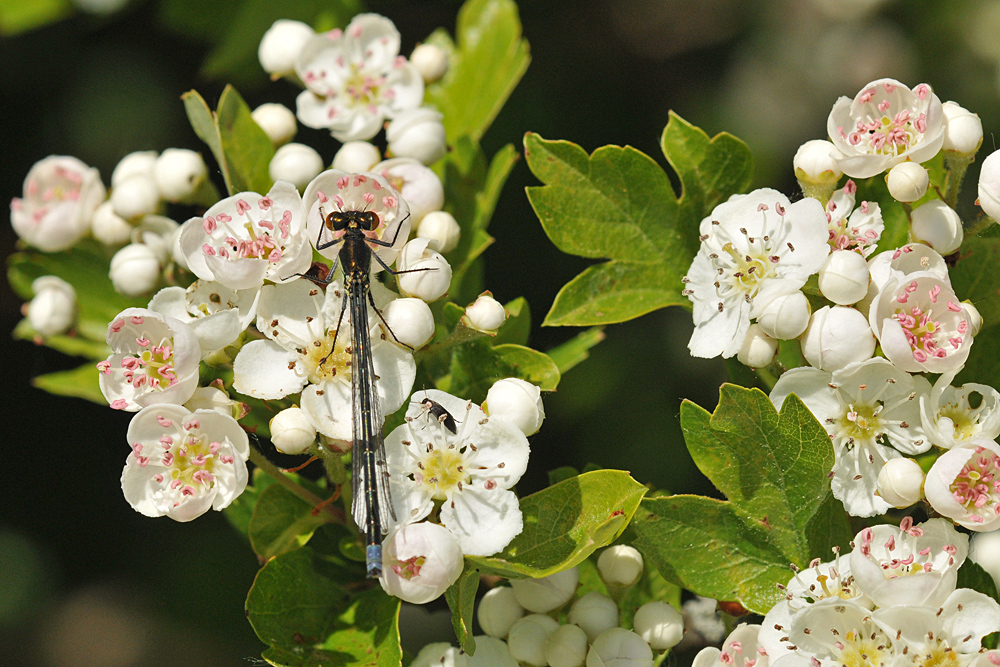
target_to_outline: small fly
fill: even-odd
[[[420,405],[426,412],[432,416],[448,430],[453,434],[457,434],[457,430],[456,421],[449,411],[439,403],[427,397],[420,401]]]

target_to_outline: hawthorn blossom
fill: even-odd
[[[866,178],[877,175],[906,160],[921,163],[933,158],[942,147],[945,133],[944,114],[941,101],[927,84],[920,84],[912,90],[895,79],[884,78],[868,83],[852,100],[846,97],[839,98],[828,117],[827,130],[831,140],[842,155],[834,155],[837,164],[845,174],[854,178]]]
[[[440,597],[462,574],[464,563],[463,554],[455,538],[449,530],[435,523],[423,522],[400,526],[384,542],[382,570],[379,580],[383,589],[389,594],[414,604],[424,604]]]
[[[866,258],[872,254],[884,229],[884,223],[878,202],[863,201],[855,210],[855,196],[857,187],[853,180],[848,180],[844,187],[836,191],[825,206],[829,233],[828,242],[833,250],[855,250]]]
[[[121,312],[109,325],[106,341],[113,351],[108,359],[97,364],[100,388],[112,408],[134,412],[152,404],[165,403],[182,404],[190,398],[198,386],[201,349],[196,334],[183,322],[148,309],[130,308]]]
[[[307,88],[297,97],[297,116],[304,125],[318,129],[328,128],[336,139],[342,142],[371,139],[379,132],[385,120],[422,104],[424,91],[423,79],[415,67],[399,54],[400,36],[391,20],[376,14],[356,15],[344,31],[337,29],[311,38],[304,45],[295,60],[295,72]]]
[[[909,243],[890,252],[880,253],[869,261],[869,271],[871,275],[871,287],[876,292],[893,279],[901,279],[913,273],[926,271],[932,273],[943,281],[951,283],[947,264],[941,254],[929,246],[918,243]]]
[[[924,489],[926,499],[934,510],[966,528],[979,532],[988,532],[1000,528],[1000,445],[991,440],[976,439],[948,450],[937,459],[928,472]]]
[[[255,318],[259,289],[233,290],[219,283],[203,280],[196,280],[187,289],[175,286],[161,289],[148,304],[150,309],[188,324],[198,337],[203,357],[234,342]]]
[[[950,449],[975,439],[995,440],[1000,434],[1000,392],[986,385],[975,383],[967,383],[958,388],[950,386],[958,371],[954,370],[939,377],[929,395],[922,396],[920,400],[922,421],[925,432],[933,444],[944,449]],[[977,395],[977,406],[973,407],[970,398]]]
[[[741,623],[723,641],[721,649],[712,646],[702,649],[695,657],[692,663],[692,667],[767,667],[772,663],[767,651],[758,641],[762,625]]]
[[[190,521],[211,509],[222,510],[244,491],[248,480],[246,461],[249,455],[249,443],[247,435],[233,418],[212,410],[197,410],[193,412],[179,405],[158,404],[145,407],[132,418],[127,435],[132,451],[128,458],[121,477],[122,488],[126,499],[135,510],[149,517],[166,516],[182,522]]]
[[[893,633],[886,632],[873,621],[871,609],[856,599],[844,600],[835,596],[822,599],[802,609],[795,614],[782,640],[791,651],[770,663],[774,667],[842,667],[846,665],[865,665],[871,667],[890,667],[893,663]]]
[[[408,204],[412,218],[412,225],[420,223],[427,214],[441,209],[444,204],[444,190],[442,182],[435,172],[414,158],[393,158],[376,164],[370,171],[383,177],[400,195]]]
[[[808,198],[792,203],[781,193],[768,189],[759,189],[749,194],[732,198],[714,209],[711,215],[700,222],[701,246],[683,282],[687,285],[682,293],[692,301],[695,330],[688,345],[693,356],[708,358],[720,355],[728,359],[742,348],[751,322],[777,297],[790,294],[803,286],[810,275],[819,270],[829,252],[827,222],[819,201]]]

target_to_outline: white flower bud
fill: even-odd
[[[617,627],[619,623],[619,610],[617,605],[611,598],[596,591],[592,591],[587,593],[573,603],[568,614],[568,621],[582,628],[591,642],[609,628]]]
[[[506,420],[517,426],[527,437],[538,431],[544,419],[545,415],[539,387],[520,378],[505,378],[494,383],[488,391],[484,409],[488,415]],[[567,572],[576,572],[576,567]],[[546,579],[533,580],[540,582]],[[536,611],[526,606],[528,610]]]
[[[128,220],[139,218],[157,212],[160,202],[160,192],[152,175],[136,174],[122,180],[113,187],[110,200],[116,214]]]
[[[969,558],[992,576],[998,587],[1000,587],[1000,530],[995,530],[990,532],[976,533],[972,536],[969,554]]]
[[[44,338],[63,334],[75,324],[77,313],[77,304],[75,291],[71,284],[55,276],[43,276],[34,280],[32,284],[33,298],[27,305],[25,314],[32,329]]]
[[[965,310],[971,331],[972,336],[974,337],[978,334],[982,327],[983,320],[981,315],[971,301],[966,300],[961,303]]]
[[[272,418],[269,425],[272,443],[278,451],[285,454],[294,455],[305,453],[313,444],[316,438],[316,431],[303,410],[297,407],[291,407],[280,411]]]
[[[423,604],[438,598],[459,578],[464,566],[463,553],[452,533],[441,525],[428,522],[404,525],[398,529],[383,543],[383,569],[379,582],[387,593],[414,604]]]
[[[485,633],[493,637],[502,638],[506,637],[514,623],[524,616],[524,610],[517,601],[513,589],[505,586],[497,586],[486,593],[480,601],[477,616],[480,625]]]
[[[323,161],[319,153],[312,148],[303,144],[295,143],[290,143],[278,148],[269,165],[269,174],[274,181],[282,180],[290,182],[301,190],[323,171],[324,167]]]
[[[549,612],[562,606],[574,596],[579,582],[579,573],[578,568],[574,567],[539,579],[517,579],[511,580],[511,585],[518,603],[525,609],[536,614]]]
[[[310,26],[302,22],[282,19],[275,22],[266,32],[262,38],[258,50],[258,57],[263,69],[275,78],[288,75],[294,72],[294,63],[306,42],[316,34]]]
[[[173,202],[188,203],[208,177],[207,167],[200,153],[188,149],[168,148],[161,153],[154,164],[154,177],[162,199]]]
[[[780,340],[789,340],[799,337],[808,325],[811,311],[807,298],[800,290],[789,294],[780,296],[775,298],[762,308],[757,318],[757,322],[768,336]]]
[[[929,176],[927,170],[918,163],[907,161],[896,165],[890,169],[885,178],[888,190],[892,197],[898,201],[906,203],[914,202],[924,196],[929,185]]]
[[[426,83],[431,83],[443,77],[448,68],[448,54],[435,44],[424,43],[417,46],[413,51],[410,57],[410,62],[418,71]]]
[[[415,238],[405,244],[397,258],[397,268],[401,271],[412,271],[398,275],[398,283],[400,290],[410,296],[414,296],[429,302],[439,299],[448,292],[452,276],[451,266],[443,256],[429,247],[430,240],[421,238]]]
[[[778,351],[778,341],[765,333],[759,324],[754,323],[750,325],[743,345],[736,355],[739,362],[751,368],[762,368],[768,366],[773,360]]]
[[[297,122],[295,114],[289,109],[280,103],[266,103],[257,107],[251,114],[252,119],[266,134],[274,147],[280,147],[291,141],[297,133]]]
[[[982,143],[983,135],[982,121],[977,114],[973,113],[954,102],[949,101],[942,104],[945,119],[944,138],[942,150],[956,153],[963,156],[970,156],[975,154],[979,149]]]
[[[519,663],[512,657],[506,642],[500,639],[483,635],[478,635],[474,637],[476,644],[476,651],[474,656],[468,656],[468,667],[520,667]]]
[[[416,107],[405,111],[395,116],[386,129],[386,137],[388,144],[388,150],[393,156],[414,158],[426,165],[432,164],[444,156],[447,151],[446,136],[442,113],[428,107]]]
[[[128,154],[120,160],[112,173],[111,180],[112,187],[116,187],[120,182],[132,176],[140,175],[152,178],[155,162],[158,155],[157,151],[139,151]]]
[[[810,320],[809,326],[801,338],[801,347],[803,355],[811,366],[831,372],[838,370],[850,363],[864,361],[872,357],[877,343],[868,321],[859,311],[853,308],[838,306],[832,307],[826,306],[816,311]]]
[[[911,218],[911,235],[914,240],[930,246],[942,255],[948,255],[958,250],[963,240],[964,234],[962,221],[957,212],[940,199],[934,199],[924,203],[912,211]]]
[[[919,501],[922,495],[922,487],[924,479],[924,474],[919,464],[911,458],[894,458],[889,460],[882,466],[877,479],[877,491],[879,496],[894,507],[901,509],[912,505]]]
[[[433,337],[435,330],[434,318],[430,308],[423,300],[416,298],[399,298],[391,301],[382,311],[383,317],[391,330],[393,335],[398,342],[416,349],[424,346]]]
[[[608,584],[619,586],[630,586],[638,581],[643,571],[643,559],[641,553],[633,547],[626,545],[614,545],[603,550],[598,559],[597,567],[601,577]]]
[[[544,648],[544,656],[549,667],[582,667],[586,659],[588,648],[588,639],[586,633],[576,625],[568,624],[559,626],[550,636]]]
[[[190,399],[183,404],[188,410],[193,411],[201,409],[212,410],[220,414],[239,419],[242,414],[238,407],[246,405],[233,400],[223,391],[214,386],[198,387]]]
[[[469,667],[469,657],[459,649],[444,642],[436,642],[423,646],[409,667]]]
[[[995,151],[985,158],[981,167],[978,189],[978,197],[977,202],[986,214],[995,220],[1000,220],[1000,151]]]
[[[453,216],[445,211],[435,211],[425,214],[420,221],[415,236],[432,240],[431,247],[442,253],[450,252],[457,246],[461,237],[461,228]]]
[[[661,601],[653,601],[643,605],[636,611],[633,622],[634,631],[655,650],[660,651],[670,649],[677,645],[683,637],[684,631],[683,616],[673,606]]]
[[[332,164],[332,168],[349,173],[357,173],[368,172],[382,159],[377,147],[366,141],[351,141],[343,144],[336,154]]]
[[[508,315],[506,309],[487,291],[480,295],[475,302],[466,307],[465,316],[461,319],[464,325],[475,330],[493,335],[505,321]]]
[[[140,243],[132,243],[121,248],[111,259],[109,270],[109,276],[116,291],[126,296],[135,297],[149,293],[157,286],[160,280],[160,263],[156,252],[147,245]]]
[[[520,619],[511,627],[507,641],[510,652],[515,660],[532,667],[546,667],[544,648],[549,638],[558,627],[559,623],[550,617],[539,614],[531,614]]]
[[[104,245],[113,246],[119,246],[127,243],[130,239],[133,228],[129,222],[115,213],[111,201],[106,201],[94,211],[91,223],[93,236]]]
[[[825,203],[835,188],[843,173],[832,156],[840,153],[831,142],[824,140],[810,140],[801,145],[798,149],[793,159],[793,165],[796,178],[806,196],[814,197]]]
[[[818,279],[819,289],[823,296],[836,304],[844,306],[853,304],[864,298],[868,291],[870,276],[867,261],[860,253],[850,250],[833,250],[819,272]]]
[[[652,651],[649,645],[637,634],[623,628],[611,628],[595,639],[588,654],[586,667],[652,667],[654,663]]]

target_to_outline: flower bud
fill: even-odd
[[[480,601],[477,617],[480,625],[485,633],[493,637],[502,638],[506,637],[514,623],[524,616],[524,610],[517,601],[513,589],[505,586],[497,586],[486,593]]]
[[[576,625],[568,624],[559,626],[550,636],[544,647],[544,656],[549,667],[582,667],[586,659],[588,648],[588,639],[584,631]]]
[[[442,113],[428,107],[415,107],[396,115],[386,128],[386,137],[388,144],[388,150],[393,156],[414,158],[426,165],[432,164],[444,156],[447,151],[446,137]]]
[[[505,641],[485,635],[478,635],[474,637],[476,644],[476,652],[474,656],[468,656],[468,667],[520,667],[519,663],[513,658]]]
[[[278,148],[269,165],[269,174],[274,181],[282,180],[290,182],[300,191],[324,170],[324,165],[321,156],[312,148],[303,144],[295,143],[290,143]]]
[[[410,62],[418,71],[426,83],[432,83],[443,77],[448,68],[448,54],[441,48],[434,44],[425,43],[417,46],[413,51],[410,57]]]
[[[252,119],[265,133],[275,148],[285,145],[293,139],[297,132],[297,123],[295,115],[291,110],[279,103],[266,103],[257,107],[251,114]]]
[[[238,419],[246,415],[247,406],[243,403],[232,400],[226,392],[214,386],[197,387],[189,399],[182,405],[192,412],[199,409],[210,410]]]
[[[942,104],[945,119],[944,138],[942,150],[956,153],[962,156],[973,156],[979,149],[983,140],[983,133],[982,122],[978,115],[973,113],[954,102],[949,101]]]
[[[140,175],[152,178],[156,159],[159,154],[155,151],[138,151],[127,155],[119,161],[112,173],[111,180],[112,187],[116,187],[119,183],[132,176]]]
[[[633,630],[655,650],[659,651],[671,649],[678,644],[683,637],[684,631],[683,617],[673,606],[661,601],[653,601],[643,605],[636,611],[633,621]]]
[[[444,642],[436,642],[426,645],[421,649],[409,667],[469,667],[469,658],[463,651]]]
[[[187,149],[169,148],[162,152],[154,164],[154,177],[161,196],[165,200],[173,202],[188,203],[208,177],[207,167],[200,153]]]
[[[906,203],[914,202],[924,196],[929,185],[929,176],[927,170],[919,164],[907,161],[894,166],[890,169],[885,178],[888,190],[892,197],[898,201]]]
[[[992,576],[998,587],[1000,587],[1000,530],[983,533],[977,533],[972,536],[969,555],[970,559],[981,567]]]
[[[582,628],[591,642],[609,628],[617,627],[619,623],[619,610],[616,603],[609,597],[596,591],[592,591],[587,593],[573,603],[568,614],[569,622]]]
[[[765,333],[760,325],[755,323],[750,325],[743,345],[737,354],[738,361],[751,368],[762,368],[770,365],[778,351],[778,341]]]
[[[549,638],[558,627],[559,623],[550,617],[539,614],[531,614],[519,620],[511,627],[507,641],[510,652],[515,660],[532,667],[545,667],[547,662],[544,653],[545,646]]]
[[[780,340],[789,340],[799,337],[809,324],[810,306],[804,294],[800,291],[796,291],[789,294],[776,297],[763,307],[757,318],[757,322],[761,327],[764,333],[773,338]]]
[[[815,198],[825,204],[843,174],[832,155],[840,153],[831,142],[824,140],[810,140],[801,145],[798,149],[793,159],[793,165],[796,178],[803,192],[807,196]]]
[[[603,550],[598,559],[597,567],[601,577],[607,584],[619,586],[630,586],[635,583],[641,578],[643,570],[643,559],[641,553],[633,547],[626,545],[614,545]]]
[[[882,466],[877,479],[877,489],[878,495],[891,505],[900,509],[911,506],[921,499],[924,474],[919,464],[911,458],[894,458],[889,460]]]
[[[505,378],[494,383],[488,391],[484,409],[488,415],[506,420],[517,426],[527,437],[538,431],[544,419],[545,415],[539,387],[519,378]],[[575,567],[569,572],[576,572]],[[536,611],[526,606],[531,611]],[[545,581],[543,579],[533,581]]]
[[[459,578],[464,566],[463,554],[453,534],[441,525],[427,522],[404,525],[398,529],[383,543],[383,570],[379,580],[383,589],[389,594],[414,604],[423,604],[436,599]]]
[[[263,69],[275,79],[293,73],[295,60],[307,41],[313,37],[315,33],[310,26],[302,22],[282,19],[275,22],[266,32],[262,38],[258,50],[258,57]]]
[[[433,337],[435,330],[434,318],[430,308],[423,300],[416,298],[399,298],[393,300],[382,310],[382,314],[392,333],[390,339],[394,336],[395,340],[414,349],[422,347]]]
[[[416,237],[404,245],[397,259],[397,270],[411,272],[398,274],[398,283],[400,290],[410,296],[415,296],[427,302],[435,301],[445,295],[449,289],[452,276],[451,266],[443,256],[429,247],[430,240]]]
[[[136,219],[146,215],[155,213],[158,209],[160,202],[160,192],[152,175],[136,174],[122,180],[113,188],[110,200],[115,213],[126,220]]]
[[[445,211],[433,211],[424,215],[417,228],[415,236],[432,240],[430,246],[439,252],[446,253],[454,249],[458,244],[461,237],[461,228],[453,216]]]
[[[106,201],[95,209],[91,223],[93,236],[102,244],[110,246],[121,246],[129,241],[133,228],[129,222],[115,213],[111,201]]]
[[[382,159],[377,147],[366,141],[351,141],[343,144],[334,157],[332,168],[349,173],[357,173],[368,172]]]
[[[809,326],[801,338],[801,347],[803,355],[810,365],[831,372],[836,371],[850,363],[864,361],[872,357],[877,342],[868,321],[858,310],[848,307],[836,306],[832,307],[826,306],[816,311],[810,320]]]
[[[27,304],[25,314],[32,329],[44,338],[64,334],[76,323],[77,303],[75,291],[71,284],[55,276],[41,276],[32,282],[33,299]]]
[[[930,246],[942,255],[948,255],[958,250],[963,240],[964,235],[962,221],[958,214],[942,200],[934,199],[924,203],[912,211],[911,218],[911,235],[914,240]]]
[[[633,632],[625,629],[616,627],[608,630],[595,639],[588,654],[586,667],[653,667],[653,656],[651,648],[640,636]]]
[[[579,582],[579,570],[575,567],[539,579],[517,579],[511,580],[511,585],[518,603],[526,610],[537,614],[549,612],[562,606],[574,596]]]
[[[493,298],[491,292],[487,291],[478,297],[476,301],[466,307],[465,314],[461,320],[464,325],[475,330],[491,335],[495,335],[500,326],[504,323],[508,315],[503,305]]]
[[[425,215],[432,211],[441,210],[444,204],[444,189],[440,178],[430,169],[419,161],[412,158],[395,158],[381,162],[373,167],[371,171],[384,177],[409,205],[412,223],[415,227]]]
[[[985,158],[981,167],[978,189],[978,197],[977,202],[984,212],[996,221],[1000,219],[1000,151],[995,151]]]
[[[972,336],[974,337],[978,334],[982,327],[983,320],[981,315],[978,310],[969,300],[962,301],[962,306],[965,310],[971,331]]]
[[[272,443],[279,452],[290,455],[304,454],[313,444],[316,438],[316,431],[303,410],[297,407],[291,407],[280,411],[272,418],[269,425]]]
[[[868,291],[870,276],[867,261],[860,253],[850,250],[833,250],[819,272],[818,279],[819,289],[823,296],[838,305],[845,306],[853,304],[864,298]]]
[[[109,276],[116,291],[126,296],[135,297],[149,293],[157,286],[160,280],[160,263],[155,251],[147,245],[140,243],[132,243],[121,248],[111,259],[109,270]]]

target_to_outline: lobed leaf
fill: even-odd
[[[509,344],[491,346],[486,336],[456,347],[453,352],[450,364],[450,378],[446,391],[478,402],[483,400],[492,384],[502,378],[517,377],[537,385],[544,391],[554,391],[560,379],[559,371],[552,359],[543,353],[524,346]]]

